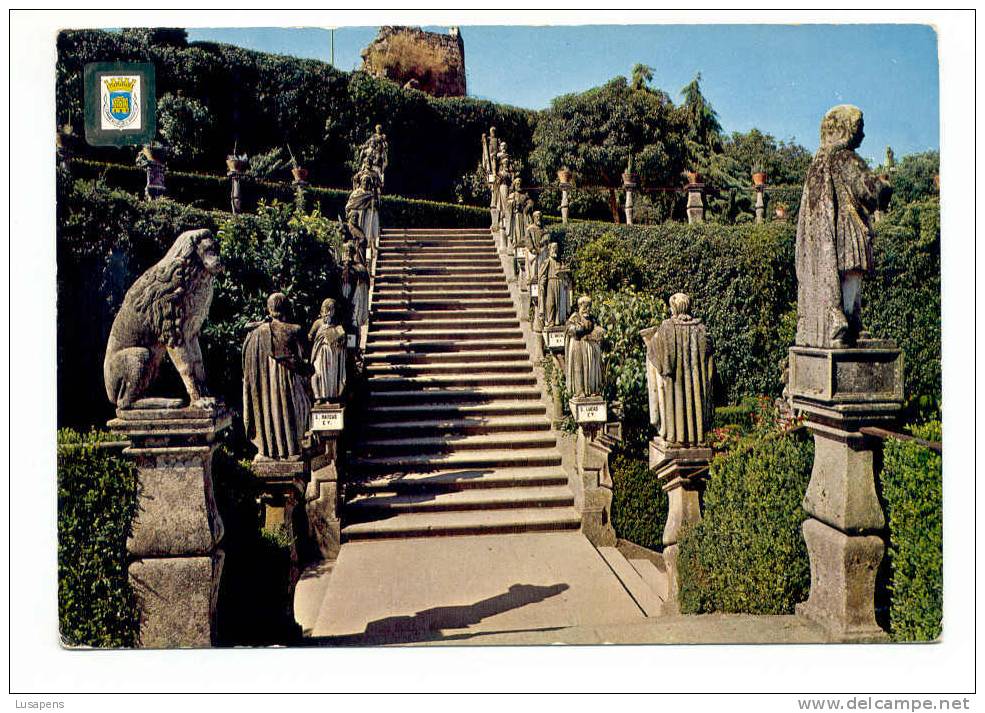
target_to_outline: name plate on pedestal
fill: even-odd
[[[543,333],[545,344],[549,349],[563,349],[564,347],[565,338],[564,331],[560,330],[545,330]]]
[[[518,247],[515,254],[517,260],[525,260],[527,256],[527,252],[526,248]]]
[[[321,432],[335,432],[342,431],[344,426],[344,411],[341,407],[337,409],[325,410],[313,409],[311,415],[311,430]]]
[[[353,334],[347,334],[347,348],[351,349],[355,349],[357,346],[357,335]]]
[[[569,403],[576,422],[581,423],[607,423],[607,411],[606,404],[602,399],[586,401],[581,401],[572,399]]]
[[[539,297],[539,285],[536,283],[530,283],[530,293],[531,297]]]

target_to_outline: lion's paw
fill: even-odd
[[[218,405],[217,399],[213,397],[201,397],[195,400],[190,404],[191,408],[210,410],[215,410]]]

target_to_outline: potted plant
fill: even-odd
[[[638,177],[633,168],[633,156],[630,154],[626,171],[623,172],[622,177],[624,186],[635,186],[638,182]]]
[[[228,172],[243,173],[249,171],[249,162],[248,157],[245,153],[241,155],[237,154],[238,143],[234,143],[234,148],[232,153],[226,157],[226,164]]]
[[[290,157],[291,169],[295,183],[300,183],[305,181],[308,176],[308,170],[300,166],[292,152],[289,145],[287,146]]]
[[[152,162],[161,163],[165,163],[167,156],[167,147],[156,140],[142,146],[141,153],[145,159]]]
[[[689,184],[697,184],[701,182],[701,174],[695,170],[691,171],[685,171]]]
[[[752,178],[755,186],[761,186],[765,185],[767,177],[763,164],[754,164],[752,168]]]

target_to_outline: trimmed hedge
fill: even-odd
[[[795,604],[807,598],[810,582],[809,560],[800,527],[806,515],[800,504],[809,482],[813,458],[813,443],[804,432],[777,432],[771,425],[773,420],[767,412],[762,412],[759,423],[750,433],[736,439],[729,449],[714,458],[703,504],[703,520],[685,532],[680,541],[679,559],[680,604],[682,613],[726,612],[731,613],[792,614]]]
[[[588,222],[551,227],[551,236],[562,244],[563,257],[571,264],[576,291],[596,294],[615,293],[628,288],[666,300],[677,290],[691,294],[695,314],[705,320],[715,345],[717,367],[722,387],[717,393],[718,402],[736,403],[745,395],[781,393],[781,366],[796,330],[796,278],[793,264],[796,226],[792,221],[737,225],[668,223],[652,226],[621,226]],[[940,208],[934,200],[893,209],[877,226],[873,245],[877,273],[863,284],[863,322],[875,336],[894,339],[904,352],[909,414],[939,412],[941,393],[940,368]]]
[[[668,498],[646,460],[632,457],[625,449],[620,449],[613,457],[610,465],[613,484],[612,523],[617,537],[655,551],[663,550],[662,537],[668,510]]]
[[[942,456],[917,443],[891,440],[885,443],[883,470],[881,476],[882,493],[886,507],[890,538],[888,553],[891,571],[890,632],[896,641],[930,641],[940,637],[943,612],[943,537]],[[940,422],[931,422],[913,429],[913,435],[927,440],[940,441],[942,434]]]
[[[135,597],[128,580],[126,543],[137,508],[137,477],[134,463],[122,456],[117,448],[101,446],[101,442],[114,439],[111,434],[92,432],[83,434],[67,429],[58,431],[57,463],[58,501],[58,598],[59,628],[62,640],[67,646],[114,647],[133,647],[137,640],[138,615]]]
[[[162,99],[159,125],[173,144],[198,148],[176,158],[176,167],[211,173],[221,169],[234,144],[252,156],[289,144],[295,156],[310,171],[311,181],[323,185],[348,185],[354,151],[370,135],[375,124],[382,123],[389,142],[391,161],[386,175],[388,192],[452,200],[455,182],[473,169],[480,156],[480,135],[494,124],[515,157],[529,155],[536,112],[472,98],[436,98],[360,72],[343,72],[323,62],[253,51],[229,45],[204,42],[188,44],[182,30],[166,35],[150,30],[128,29],[118,33],[98,30],[65,30],[57,39],[56,104],[59,124],[71,120],[80,131],[83,117],[83,70],[85,63],[99,61],[147,61],[155,64],[157,93]],[[117,163],[129,163],[133,154],[125,149],[84,147],[84,157]]]

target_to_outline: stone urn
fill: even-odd
[[[226,159],[226,164],[228,172],[243,173],[249,171],[249,161],[247,158],[234,155],[229,155]]]
[[[566,167],[563,167],[557,171],[557,176],[559,183],[563,185],[572,183],[573,174],[571,170]]]
[[[635,172],[626,171],[622,173],[623,185],[627,187],[635,187],[638,183],[638,176]]]
[[[295,166],[291,169],[294,181],[298,183],[306,181],[308,176],[308,170],[299,166]]]
[[[697,184],[701,182],[701,174],[696,171],[686,171],[685,174],[687,178],[689,184]]]
[[[757,171],[752,173],[753,182],[755,186],[760,186],[765,185],[767,176],[765,172],[761,171]]]

